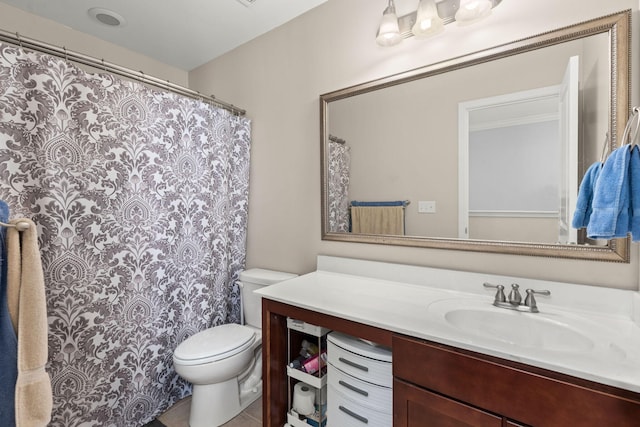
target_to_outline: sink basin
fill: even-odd
[[[446,324],[451,326],[468,336],[473,337],[477,340],[489,340],[515,346],[540,349],[557,352],[584,352],[593,349],[595,343],[588,335],[591,329],[589,322],[582,322],[570,316],[565,317],[557,313],[527,313],[495,307],[490,303],[466,299],[448,299],[435,302],[429,306],[428,310],[442,318]]]
[[[467,332],[479,335],[488,338],[523,347],[535,347],[555,351],[584,351],[591,350],[595,344],[590,338],[572,328],[568,325],[531,314],[504,310],[504,312],[470,309],[459,309],[447,312],[444,317],[448,323]]]

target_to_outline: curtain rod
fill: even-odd
[[[151,76],[146,75],[141,71],[137,71],[93,57],[69,50],[33,39],[23,37],[18,33],[10,33],[0,29],[0,40],[21,47],[52,55],[78,63],[94,67],[99,69],[158,87],[182,95],[214,104],[229,111],[233,114],[240,116],[244,116],[247,111],[231,104],[218,99],[211,95],[210,96],[204,95],[197,91]]]

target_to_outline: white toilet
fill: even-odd
[[[192,398],[189,422],[190,427],[207,427],[220,426],[234,417],[250,404],[260,397],[262,392],[261,329],[261,297],[253,293],[255,289],[297,277],[293,274],[256,268],[243,271],[239,275],[242,298],[242,309],[245,325],[231,324],[221,325],[199,332],[178,345],[173,356],[174,368],[181,377],[193,384]]]

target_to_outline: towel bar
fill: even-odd
[[[0,222],[0,226],[9,227],[18,229],[18,231],[22,231],[26,230],[30,227],[30,223],[20,221],[15,224],[8,224]]]

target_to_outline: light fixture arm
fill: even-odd
[[[394,0],[389,0],[387,8],[384,10],[383,14],[393,13],[394,15],[396,12]]]

